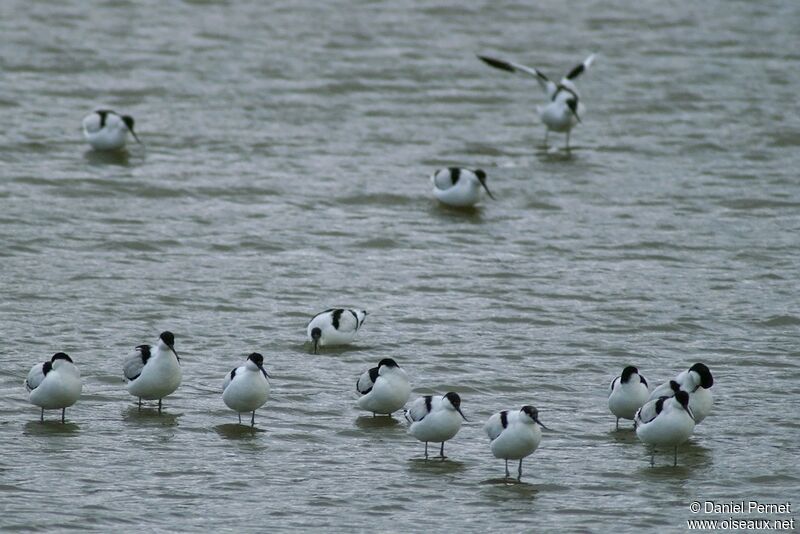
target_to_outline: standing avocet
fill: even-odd
[[[619,429],[619,419],[622,418],[632,420],[639,408],[647,402],[649,395],[648,384],[644,376],[640,375],[637,368],[633,366],[628,366],[623,369],[621,376],[615,378],[611,383],[608,400],[608,406],[610,410],[616,417],[616,429]]]
[[[461,403],[460,396],[452,391],[441,397],[428,395],[416,399],[404,413],[407,420],[410,424],[409,431],[415,438],[425,443],[425,458],[428,459],[428,442],[441,443],[440,456],[442,460],[446,458],[444,454],[444,443],[455,436],[460,429],[462,420],[467,420],[460,409]]]
[[[82,389],[80,372],[68,355],[62,352],[58,352],[52,356],[50,360],[34,365],[30,371],[25,382],[26,388],[29,392],[29,399],[32,404],[41,407],[41,419],[43,423],[45,409],[62,409],[61,422],[65,422],[65,408],[71,406],[79,399]]]
[[[545,105],[536,107],[542,121],[546,127],[545,145],[546,145],[550,131],[566,133],[566,148],[569,149],[570,132],[575,125],[581,121],[580,117],[585,109],[573,80],[589,68],[594,60],[596,54],[591,54],[581,63],[575,67],[557,84],[552,81],[539,70],[521,64],[485,56],[478,56],[482,61],[495,68],[514,73],[522,73],[535,77],[540,86],[546,92],[549,102]]]
[[[510,475],[508,468],[508,460],[519,460],[518,475],[518,480],[521,480],[523,459],[534,452],[538,447],[541,440],[541,430],[539,426],[546,428],[540,421],[538,417],[538,411],[534,406],[526,405],[518,411],[502,411],[491,416],[485,425],[484,429],[491,441],[491,450],[495,458],[505,459],[505,475],[507,479]]]
[[[379,362],[377,367],[372,368],[362,374],[357,381],[357,390],[362,396],[358,399],[358,404],[361,409],[377,414],[385,414],[390,415],[404,406],[408,400],[411,391],[408,378],[404,370],[391,358],[384,358]]]
[[[95,150],[118,150],[125,147],[128,132],[140,143],[139,139],[134,130],[134,118],[128,115],[120,115],[112,110],[98,109],[87,115],[82,121],[84,137]]]
[[[263,355],[254,352],[249,355],[243,365],[234,369],[226,375],[223,386],[223,392],[222,397],[224,402],[228,407],[237,412],[241,425],[241,413],[252,412],[251,426],[254,426],[255,411],[266,403],[270,391],[269,376],[263,366]]]
[[[702,363],[695,363],[692,367],[680,373],[671,380],[660,385],[651,393],[649,399],[653,400],[663,396],[673,396],[677,390],[672,383],[677,383],[681,389],[689,393],[689,406],[694,416],[696,423],[702,422],[709,414],[713,403],[713,397],[710,389],[714,383],[713,377],[708,367]]]
[[[677,466],[677,446],[686,441],[692,433],[695,426],[695,419],[689,406],[689,395],[684,391],[679,391],[672,397],[662,397],[658,399],[649,401],[636,412],[635,419],[636,431],[637,435],[642,442],[653,447],[651,455],[651,465],[654,464],[655,447],[660,446],[674,447],[674,466]]]
[[[134,354],[126,359],[123,365],[124,376],[129,381],[127,388],[129,393],[138,398],[138,405],[141,410],[141,400],[158,400],[158,410],[160,414],[162,407],[162,399],[175,391],[181,383],[182,376],[180,360],[174,348],[174,335],[168,331],[164,331],[160,335],[156,346],[144,345],[137,346]]]
[[[455,207],[472,207],[480,200],[482,187],[493,201],[494,197],[486,184],[486,173],[480,169],[473,170],[461,168],[450,167],[435,171],[431,177],[433,185],[433,194],[441,203]]]
[[[317,314],[307,324],[307,339],[311,342],[315,355],[318,351],[318,348],[324,346],[345,345],[352,342],[356,334],[363,325],[367,312],[361,309],[331,308]]]

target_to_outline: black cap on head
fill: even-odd
[[[454,408],[459,409],[460,407],[461,401],[460,397],[457,393],[453,392],[449,392],[444,395],[444,396],[453,406]]]
[[[249,355],[247,359],[254,362],[257,366],[262,366],[263,364],[263,356],[259,353],[254,352]]]
[[[701,379],[701,383],[700,384],[702,387],[707,389],[713,386],[713,377],[709,369],[705,364],[701,363],[695,363],[689,370],[697,372]]]
[[[638,369],[636,367],[632,366],[628,366],[623,369],[623,371],[621,375],[621,382],[623,383],[627,383],[633,373],[638,373]]]
[[[165,331],[160,334],[160,339],[166,344],[170,347],[174,347],[174,334],[169,331]]]
[[[321,329],[318,327],[316,327],[311,330],[311,338],[317,340],[321,337]]]
[[[72,360],[67,354],[62,352],[58,352],[53,355],[51,359],[51,362],[55,362],[55,361],[60,359],[72,362]]]
[[[481,180],[485,180],[487,176],[484,170],[480,169],[475,169],[474,172],[479,179]]]
[[[399,367],[398,365],[393,359],[389,358],[384,358],[379,362],[378,367],[379,368],[384,366],[392,368],[393,367]]]
[[[538,410],[534,407],[530,405],[526,405],[521,408],[520,412],[521,411],[528,415],[532,420],[543,428],[549,430],[551,430],[541,422],[538,417]]]

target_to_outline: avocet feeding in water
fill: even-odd
[[[32,404],[41,407],[41,421],[44,421],[44,409],[62,409],[61,422],[65,422],[65,408],[71,406],[79,399],[82,389],[82,384],[79,370],[67,354],[60,352],[53,355],[50,360],[34,365],[30,371],[24,384],[29,392],[29,399]]]
[[[713,397],[710,390],[714,383],[712,374],[707,366],[702,363],[696,363],[689,369],[680,373],[674,378],[657,387],[650,395],[650,401],[663,396],[673,396],[677,390],[672,383],[676,382],[680,387],[680,389],[689,393],[689,407],[694,415],[696,423],[702,422],[710,412],[713,402]]]
[[[494,201],[494,197],[486,184],[486,173],[480,169],[472,170],[468,169],[451,167],[438,170],[430,177],[433,184],[433,194],[441,203],[456,207],[467,207],[474,206],[480,199],[481,187]]]
[[[654,464],[655,447],[659,446],[674,447],[674,465],[677,466],[677,446],[687,440],[692,433],[695,426],[695,418],[689,406],[689,395],[684,391],[679,391],[672,397],[662,397],[658,399],[649,401],[637,411],[634,421],[637,435],[642,442],[652,446],[651,465]]]
[[[428,395],[416,399],[404,413],[407,420],[410,424],[409,431],[417,440],[425,442],[425,458],[428,459],[428,442],[441,443],[440,456],[442,460],[446,458],[444,454],[444,442],[454,437],[460,429],[462,420],[467,420],[460,409],[461,399],[457,393],[450,392],[441,397]]]
[[[361,409],[377,414],[385,414],[390,415],[404,406],[408,400],[411,390],[408,378],[404,370],[391,358],[384,358],[379,362],[377,367],[372,368],[362,374],[357,381],[357,390],[362,396],[358,399],[358,404]]]
[[[508,72],[525,74],[535,77],[540,86],[545,92],[549,100],[547,104],[537,107],[538,114],[546,127],[545,146],[550,131],[566,133],[566,145],[568,149],[571,129],[580,121],[585,109],[577,89],[573,81],[591,66],[596,55],[592,54],[581,63],[575,67],[557,84],[552,81],[540,71],[534,68],[512,62],[479,55],[479,59],[491,66]]]
[[[318,353],[318,348],[324,346],[345,345],[350,343],[363,325],[367,313],[365,310],[357,309],[331,308],[319,313],[313,317],[307,326],[307,336],[312,345],[314,353]]]
[[[124,376],[129,381],[127,387],[129,393],[138,398],[138,405],[141,410],[141,400],[158,400],[158,411],[161,412],[162,404],[162,399],[175,391],[181,383],[182,376],[180,360],[174,348],[174,336],[170,331],[165,331],[160,334],[159,339],[155,347],[148,345],[137,346],[134,354],[125,360],[123,366]]]
[[[112,110],[98,109],[87,115],[82,121],[84,137],[95,150],[118,150],[125,146],[128,133],[132,134],[137,142],[141,143],[134,130],[134,118],[128,115],[120,115]]]
[[[621,376],[615,378],[611,383],[608,400],[608,406],[610,410],[616,417],[616,428],[619,429],[619,418],[632,420],[640,407],[646,403],[649,397],[648,384],[645,378],[638,373],[638,369],[633,366],[628,366],[623,369]]]
[[[270,390],[268,379],[269,375],[263,367],[263,355],[254,352],[249,355],[243,365],[234,369],[227,374],[223,386],[223,392],[222,397],[224,402],[228,407],[237,412],[241,425],[241,413],[252,412],[251,426],[254,426],[255,411],[266,403]]]
[[[541,431],[539,427],[547,428],[540,421],[538,417],[538,411],[534,406],[525,405],[518,411],[502,411],[491,416],[484,426],[485,431],[491,440],[491,450],[495,458],[505,459],[505,476],[509,478],[508,460],[519,460],[518,475],[518,480],[521,480],[523,459],[534,452],[538,447],[541,440]]]

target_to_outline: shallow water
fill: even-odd
[[[728,517],[689,513],[691,500],[784,502],[798,499],[798,426],[791,413],[799,392],[797,274],[800,270],[800,119],[796,112],[799,4],[738,2],[598,3],[416,2],[157,3],[155,2],[5,2],[0,5],[1,64],[0,197],[0,325],[5,347],[0,356],[1,529],[11,531],[80,530],[251,531],[323,528],[328,531],[604,531],[684,530],[687,519]],[[662,453],[651,469],[648,452],[629,430],[616,432],[605,402],[608,383],[629,362],[657,384],[699,360],[714,372],[715,410],[680,451],[678,468]],[[383,357],[394,357],[410,374],[415,395],[458,390],[469,422],[447,446],[447,462],[427,462],[400,420],[373,419],[355,409],[355,378]],[[536,66],[556,78],[594,50],[598,61],[578,83],[588,108],[567,152],[558,134],[546,150],[534,106],[543,100],[535,82],[485,67],[474,54],[491,54]],[[121,359],[166,328],[175,332],[185,380],[160,416],[150,409],[138,412],[121,379]],[[523,484],[507,484],[480,427],[491,412],[534,403],[548,427],[539,450],[525,462]],[[84,374],[84,393],[61,426],[54,411],[42,425],[21,384],[31,366],[58,351],[69,352]],[[221,399],[222,376],[254,350],[264,353],[273,391],[253,430],[240,427]],[[496,201],[467,212],[441,208],[431,198],[428,175],[446,164],[485,168]],[[317,311],[335,305],[363,306],[371,312],[354,346],[313,356],[304,345],[304,324]],[[143,144],[113,157],[90,152],[79,131],[81,116],[100,103],[134,115]]]

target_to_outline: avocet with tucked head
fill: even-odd
[[[657,387],[650,395],[650,400],[656,399],[662,396],[672,396],[677,391],[671,383],[676,381],[680,389],[689,393],[690,401],[689,405],[695,418],[696,424],[701,422],[709,415],[713,402],[713,397],[710,390],[714,383],[712,374],[707,366],[702,363],[696,363],[689,369],[680,373],[671,380]]]
[[[491,416],[485,425],[484,429],[491,441],[491,450],[495,458],[505,459],[505,476],[509,478],[508,460],[519,460],[518,475],[518,480],[521,480],[523,459],[534,452],[538,447],[541,440],[541,430],[539,426],[546,428],[540,421],[538,417],[538,411],[534,406],[526,405],[518,411],[502,411]]]
[[[160,334],[159,339],[155,347],[148,345],[137,346],[134,354],[125,360],[123,366],[124,376],[129,381],[127,387],[129,393],[138,398],[138,405],[141,410],[141,400],[158,400],[158,411],[161,412],[162,404],[162,399],[175,391],[181,383],[182,375],[179,357],[174,348],[174,336],[170,331],[165,331]]]
[[[491,66],[505,71],[533,76],[547,95],[549,102],[542,106],[537,106],[537,110],[542,121],[546,127],[545,146],[550,132],[566,133],[566,147],[569,148],[570,131],[580,121],[585,109],[573,81],[590,67],[594,60],[596,54],[592,54],[581,63],[575,67],[557,84],[552,81],[538,69],[512,62],[479,55],[479,59]]]
[[[358,401],[359,408],[377,414],[385,414],[390,415],[404,406],[408,400],[411,391],[408,378],[404,370],[391,358],[385,358],[380,361],[377,367],[372,368],[362,374],[357,381],[357,391],[362,395]]]
[[[651,455],[651,465],[654,464],[655,447],[660,446],[674,447],[674,465],[677,465],[677,446],[686,441],[692,433],[695,426],[695,418],[689,406],[689,395],[684,391],[679,391],[672,397],[663,397],[647,402],[635,415],[636,434],[643,443],[653,446],[653,451]]]
[[[628,366],[623,369],[621,376],[615,378],[611,383],[608,400],[608,406],[610,410],[616,417],[616,429],[619,429],[619,418],[632,420],[640,407],[646,403],[649,397],[648,384],[645,378],[638,373],[638,369],[633,366]]]
[[[407,420],[410,424],[409,431],[417,440],[425,442],[425,458],[428,459],[428,442],[441,443],[440,456],[442,460],[446,458],[444,454],[444,443],[455,436],[458,432],[465,417],[461,411],[461,399],[457,393],[450,392],[441,397],[429,395],[416,399],[404,413]]]
[[[227,374],[223,386],[223,392],[222,397],[225,404],[239,415],[239,422],[241,425],[241,413],[252,412],[251,426],[254,426],[255,411],[266,403],[270,391],[269,376],[263,366],[263,355],[254,352],[250,354],[243,365],[234,369]]]
[[[481,187],[494,201],[494,197],[486,184],[486,173],[480,169],[473,170],[453,167],[438,170],[430,177],[433,184],[433,194],[441,203],[456,207],[470,207],[475,205],[480,199]]]
[[[352,342],[356,334],[363,325],[367,312],[359,309],[331,308],[319,313],[313,317],[307,326],[307,336],[312,345],[314,353],[318,353],[318,348],[324,346],[346,345]]]
[[[41,421],[44,421],[44,409],[62,409],[61,422],[65,422],[65,408],[71,406],[79,399],[82,389],[82,385],[80,373],[70,357],[62,351],[53,355],[50,360],[33,366],[24,384],[29,392],[29,399],[32,404],[41,407]]]
[[[128,115],[120,115],[111,110],[103,109],[98,109],[86,116],[82,121],[84,136],[92,147],[96,150],[117,150],[125,147],[128,132],[140,143],[139,139],[134,130],[134,118]]]

